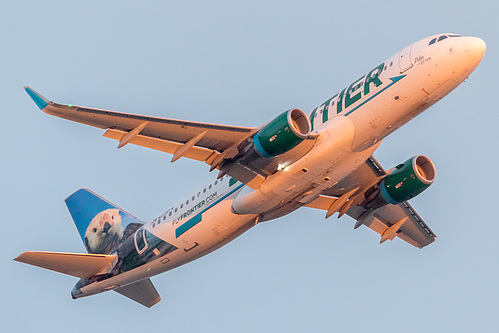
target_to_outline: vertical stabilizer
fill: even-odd
[[[136,231],[143,224],[134,217],[96,194],[87,189],[83,188],[70,195],[65,201],[88,253],[108,254],[115,249],[118,244]]]

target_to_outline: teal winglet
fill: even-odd
[[[51,102],[43,96],[34,90],[27,86],[24,87],[25,90],[39,108],[42,110],[50,104]]]

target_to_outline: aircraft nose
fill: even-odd
[[[481,61],[483,57],[486,50],[486,43],[481,39],[477,37],[466,37],[463,41],[464,51],[469,58],[477,64]]]

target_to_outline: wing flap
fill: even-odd
[[[407,218],[407,220],[396,233],[396,236],[416,247],[422,248],[430,244],[435,240],[436,236],[407,201],[397,205],[387,205],[378,209],[365,211],[357,218],[358,214],[349,210],[347,214],[357,220],[356,226],[365,225],[382,236],[390,227]]]
[[[183,146],[183,143],[174,142],[158,138],[151,137],[138,134],[127,143],[129,143],[153,149],[168,153],[173,154],[180,148]],[[212,150],[205,148],[193,146],[183,154],[183,158],[184,157],[204,162],[213,154],[218,154]],[[120,141],[128,132],[120,130],[114,129],[108,129],[103,136],[109,138],[114,139]]]
[[[46,113],[66,119],[103,129],[111,128],[129,132],[143,124],[144,122],[148,122],[146,126],[142,129],[140,133],[146,136],[160,138],[165,140],[184,143],[196,136],[207,130],[209,131],[196,145],[210,149],[221,150],[226,149],[239,141],[241,137],[250,132],[254,128],[213,124],[147,116],[97,109],[75,106],[69,106],[55,103],[51,103],[42,110]]]
[[[59,272],[65,274],[85,279],[98,274],[103,274],[109,272],[117,259],[117,255],[88,254],[56,252],[34,251],[28,251],[15,258],[14,260],[39,267]]]
[[[250,132],[253,128],[213,124],[147,116],[98,109],[94,109],[76,106],[69,106],[53,103],[42,110],[46,113],[66,119],[92,126],[104,129],[111,128],[119,129],[128,132],[139,126],[145,122],[149,123],[141,130],[141,134],[151,137],[156,137],[170,141],[181,142],[185,142],[207,130],[209,131],[197,145],[203,147],[220,150],[226,149],[239,140],[242,135]]]
[[[128,141],[129,143],[157,150],[172,154],[174,154],[180,149],[184,147],[184,144],[138,134]],[[242,182],[255,190],[263,182],[265,178],[259,174],[238,163],[234,163],[224,168],[224,173]],[[220,154],[215,151],[200,147],[192,146],[183,152],[181,156],[188,158],[204,162],[210,165]],[[103,136],[120,141],[128,133],[124,131],[113,129],[108,129]]]
[[[327,211],[332,204],[339,199],[335,198],[329,196],[319,195],[318,197],[306,205],[304,206],[306,207],[318,209],[325,210]]]
[[[415,247],[422,248],[430,244],[435,240],[436,236],[407,201],[398,205],[389,205],[373,210],[367,210],[358,206],[353,206],[349,208],[346,214],[356,220],[355,228],[364,225],[375,231],[382,236],[393,226],[407,218],[407,220],[396,230],[395,235]],[[331,204],[338,199],[325,196],[320,196],[305,206],[307,207],[319,209],[327,211]],[[393,238],[387,238],[392,240]]]
[[[152,283],[153,282],[149,279],[142,280],[113,290],[120,294],[133,300],[149,308],[159,302],[161,298],[156,289]]]

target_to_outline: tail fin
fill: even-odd
[[[136,231],[143,224],[134,217],[96,194],[87,189],[83,188],[75,192],[65,200],[67,206],[88,252],[98,254],[109,254],[118,244]]]

